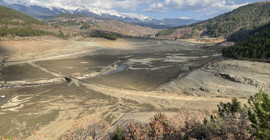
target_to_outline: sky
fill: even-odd
[[[263,0],[120,0],[116,1],[114,9],[119,11],[129,12],[133,12],[138,14],[142,14],[147,16],[154,17],[158,19],[169,18],[182,18],[187,19],[189,18],[203,20],[214,17],[223,13],[228,12],[241,6],[252,3],[261,1]],[[118,8],[117,4],[118,2],[119,6]],[[127,5],[129,6],[124,6],[122,5]],[[114,0],[109,0],[112,1]]]
[[[171,18],[182,18],[186,19],[190,18],[194,19],[203,20],[214,17],[237,8],[244,5],[256,2],[263,1],[261,0],[75,0],[77,4],[83,4],[88,6],[119,11],[120,12],[124,12],[140,14],[156,18],[156,19]],[[55,4],[60,3],[74,3],[74,0],[53,0]],[[39,1],[48,2],[52,0],[37,0]],[[31,1],[38,1],[36,0],[28,0]]]

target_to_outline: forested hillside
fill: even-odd
[[[188,32],[184,34],[176,34],[171,37],[182,38],[196,38],[204,36],[215,37],[224,37],[226,38],[238,31],[252,30],[253,29],[257,28],[266,24],[270,21],[270,2],[265,1],[267,2],[260,2],[240,7],[230,12],[221,15],[203,22],[191,25],[189,26],[193,28]],[[180,30],[188,27],[181,27],[177,29]],[[174,33],[169,33],[172,34]]]
[[[33,18],[23,14],[19,12],[6,7],[0,6],[0,35],[1,37],[14,36],[26,37],[30,36],[34,36],[51,35],[63,38],[66,37],[59,29],[55,29],[57,30],[56,32],[48,31],[46,30],[50,28],[49,27],[43,23]]]
[[[167,28],[169,29],[165,29],[161,31],[156,35],[159,36],[166,36],[171,34],[176,31],[175,30],[174,28]]]
[[[231,57],[239,59],[249,59],[254,60],[269,61],[270,59],[270,23],[268,23],[268,24],[259,28],[252,32],[252,34],[249,38],[244,41],[237,43],[233,46],[232,47],[224,48],[222,52],[224,56]]]
[[[23,14],[19,12],[12,9],[6,7],[0,6],[0,24],[5,25],[20,25],[24,26],[32,24],[39,24],[39,25],[43,24],[43,23],[33,18]]]
[[[206,21],[200,24],[194,25],[193,28],[194,32],[201,32],[201,31],[205,34],[212,37],[218,37],[223,36],[221,37],[226,37],[230,36],[233,32],[235,32],[239,30],[244,30],[253,29],[265,24],[267,24],[270,20],[270,2],[261,2],[257,3],[244,6],[234,10],[231,12],[227,13]]]

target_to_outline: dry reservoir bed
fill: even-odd
[[[219,78],[234,71],[230,71],[222,72],[222,68],[210,68],[224,61],[223,65],[234,65],[227,61],[234,61],[232,60],[223,60],[220,55],[220,51],[224,45],[219,44],[215,45],[205,45],[180,41],[131,40],[128,40],[136,45],[124,49],[103,47],[102,45],[94,46],[94,50],[88,53],[70,55],[51,60],[43,59],[39,61],[20,61],[9,63],[8,61],[2,71],[0,94],[7,97],[0,100],[0,124],[2,134],[16,134],[15,128],[12,124],[12,120],[17,120],[20,122],[27,122],[27,127],[33,127],[32,129],[40,131],[42,135],[46,135],[52,139],[57,139],[69,129],[75,119],[84,117],[92,119],[104,119],[112,125],[121,124],[126,122],[130,119],[141,121],[145,121],[156,112],[175,113],[185,110],[209,113],[216,109],[216,105],[221,101],[229,101],[231,96],[248,97],[251,93],[245,96],[243,93],[236,94],[228,93],[226,85],[233,86],[232,80],[227,83],[229,79],[224,79],[223,83],[219,80],[217,84],[224,84],[223,88],[213,89],[216,77],[210,76],[220,73]],[[261,88],[268,89],[270,81],[265,78],[261,81],[266,84]],[[264,67],[269,71],[269,64],[256,62],[252,62]],[[241,87],[249,86],[254,91],[260,88],[249,84],[246,84]],[[260,73],[260,76],[269,76],[269,73]],[[63,55],[65,47],[58,50]],[[209,74],[200,73],[200,71],[213,72]],[[246,67],[252,67],[252,64],[247,63]],[[86,50],[90,47],[85,44]],[[240,65],[234,64],[240,67],[245,67]],[[256,75],[250,78],[257,78]]]

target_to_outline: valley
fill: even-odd
[[[48,44],[36,50],[30,48],[39,45],[38,40],[32,41],[23,41],[24,43],[33,44],[28,46],[29,50],[25,47],[22,54],[20,50],[20,41],[3,42],[2,48],[6,50],[4,66],[1,71],[1,94],[7,96],[0,100],[1,109],[0,116],[1,121],[0,126],[3,128],[2,133],[11,134],[16,134],[17,132],[11,123],[13,119],[27,123],[27,127],[40,132],[42,138],[46,136],[55,139],[61,137],[71,126],[74,121],[79,118],[87,118],[93,121],[104,119],[114,128],[116,124],[125,124],[131,119],[141,122],[147,121],[147,119],[157,112],[163,112],[172,116],[182,112],[201,112],[194,116],[200,115],[204,116],[216,109],[216,105],[222,101],[228,101],[233,97],[240,97],[243,101],[251,95],[261,88],[268,90],[270,81],[266,78],[264,80],[260,77],[269,77],[270,74],[261,72],[248,78],[253,79],[262,79],[259,83],[264,84],[256,86],[235,80],[218,77],[222,81],[218,82],[215,73],[225,74],[238,74],[237,71],[226,70],[226,66],[237,67],[242,70],[242,75],[248,74],[251,69],[256,70],[262,67],[252,66],[255,65],[263,65],[259,62],[251,62],[246,64],[236,60],[228,60],[220,57],[221,49],[231,43],[209,44],[203,44],[181,41],[122,39],[115,41],[111,41],[104,39],[90,39],[78,41],[74,40],[63,41],[59,40],[47,40]],[[268,64],[263,66],[263,71],[270,70]],[[235,89],[232,90],[234,84],[239,84],[239,90]],[[49,42],[53,42],[57,46],[51,46]],[[247,89],[248,93],[244,91],[240,92],[241,89]],[[221,83],[222,87],[215,84]]]
[[[96,1],[81,0],[77,2],[52,0],[41,1],[17,0],[0,0],[0,139],[84,140],[93,139],[111,140],[138,139],[241,139],[270,139],[270,103],[270,17],[270,1],[255,1],[250,2],[236,1],[205,1],[203,5],[198,1],[161,1],[157,3],[153,1],[114,0]]]

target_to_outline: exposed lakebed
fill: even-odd
[[[159,87],[169,82],[193,71],[220,57],[220,51],[224,46],[209,44],[205,45],[180,41],[133,40],[137,45],[130,49],[101,48],[89,53],[50,60],[30,61],[26,61],[7,64],[2,72],[0,93],[6,95],[6,98],[0,100],[0,124],[3,134],[16,133],[11,125],[11,120],[16,119],[22,122],[27,122],[29,127],[31,126],[40,131],[55,138],[60,137],[52,130],[46,130],[50,127],[55,127],[63,123],[63,128],[55,128],[56,130],[60,129],[67,130],[75,119],[87,116],[91,118],[102,118],[112,124],[120,121],[122,116],[126,118],[128,114],[144,112],[178,111],[184,108],[201,109],[207,110],[210,106],[214,108],[214,104],[204,106],[208,101],[203,99],[199,104],[195,101],[190,101],[172,94],[159,93]],[[67,77],[72,80],[66,82]],[[221,101],[217,98],[216,102]]]

